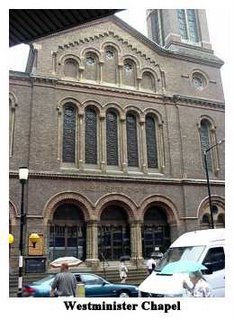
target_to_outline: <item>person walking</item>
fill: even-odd
[[[73,274],[69,271],[69,267],[67,263],[63,263],[61,266],[60,271],[55,277],[52,283],[50,295],[53,297],[56,295],[57,296],[71,296],[75,297],[76,295],[76,285],[77,283],[75,275]]]
[[[149,260],[147,262],[147,266],[148,274],[150,275],[152,273],[156,266],[156,262],[153,257],[152,255]]]
[[[187,289],[186,290],[187,296],[192,297],[199,297],[197,298],[206,297],[211,297],[212,295],[211,289],[209,285],[202,275],[201,271],[195,271],[197,272],[193,272],[189,273],[189,277],[191,282],[193,286],[191,288],[184,279],[183,284],[183,288]]]
[[[128,269],[126,265],[124,260],[122,259],[120,260],[119,271],[121,282],[121,283],[125,283],[127,278]]]

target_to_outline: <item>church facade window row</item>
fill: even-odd
[[[59,132],[61,144],[59,147],[62,166],[71,166],[81,169],[91,169],[127,171],[156,172],[163,172],[165,165],[165,154],[164,147],[163,122],[159,114],[149,109],[143,116],[138,114],[137,109],[131,108],[127,109],[124,114],[119,112],[118,108],[113,105],[109,106],[104,114],[95,104],[88,104],[83,111],[79,111],[75,103],[71,102],[67,102],[62,107],[59,118],[61,131]],[[203,157],[204,151],[211,145],[216,143],[216,131],[213,121],[203,116],[198,124],[200,140],[202,162],[204,161]],[[217,174],[219,170],[219,160],[218,149],[214,148],[207,156],[207,163],[209,171]]]
[[[157,114],[150,110],[143,118],[132,108],[126,112],[124,117],[114,106],[110,106],[105,113],[100,113],[98,108],[94,105],[88,104],[82,113],[78,111],[77,106],[71,102],[67,102],[62,107],[59,118],[61,131],[59,132],[61,144],[60,148],[61,162],[63,166],[74,166],[81,169],[84,167],[92,169],[103,169],[105,165],[111,169],[123,171],[127,169],[144,171],[148,169],[158,172],[162,171],[164,166],[164,159],[163,132],[162,123]]]
[[[147,65],[143,67],[138,59],[130,55],[122,56],[118,48],[115,48],[114,45],[106,44],[102,50],[102,55],[99,51],[90,49],[82,53],[80,57],[75,54],[66,54],[60,57],[60,61],[56,71],[62,78],[69,80],[82,81],[80,82],[86,81],[96,83],[110,84],[136,90],[140,90],[154,92],[158,92],[161,86],[160,81],[160,70],[157,65],[157,70]]]

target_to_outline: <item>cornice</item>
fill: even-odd
[[[160,93],[146,92],[138,90],[115,87],[109,86],[101,83],[97,84],[76,81],[62,80],[56,77],[49,77],[45,75],[37,75],[29,74],[21,72],[10,72],[11,79],[18,79],[31,81],[35,84],[50,85],[60,89],[59,87],[66,89],[71,88],[70,90],[74,90],[75,88],[79,88],[84,89],[90,92],[89,90],[94,90],[99,92],[107,93],[124,94],[133,98],[138,98],[161,99],[164,101],[168,101],[172,103],[179,103],[187,105],[189,104],[193,105],[209,107],[215,109],[225,111],[225,103],[222,101],[218,101],[195,97],[179,95],[168,95]]]
[[[225,103],[221,101],[217,101],[205,99],[197,97],[193,97],[180,95],[174,95],[171,97],[165,97],[165,99],[172,99],[174,103],[178,103],[193,104],[201,106],[205,106],[212,107],[212,108],[224,110],[225,108]]]
[[[77,180],[90,181],[97,180],[105,182],[116,181],[114,182],[141,183],[154,183],[161,184],[184,185],[206,185],[207,183],[206,179],[192,179],[186,178],[188,179],[170,178],[162,177],[162,174],[156,175],[154,177],[144,176],[138,176],[114,175],[94,174],[90,174],[83,172],[72,173],[58,172],[48,172],[30,171],[29,175],[29,179],[42,179],[61,180],[65,180],[72,179]],[[224,186],[226,181],[222,180],[214,180],[210,179],[210,181],[213,185],[217,185]],[[18,171],[10,171],[9,175],[11,179],[12,178],[18,179]]]

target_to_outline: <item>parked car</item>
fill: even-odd
[[[117,283],[116,284],[112,283],[97,275],[88,273],[74,273],[76,277],[78,283],[83,283],[85,286],[85,296],[88,297],[138,297],[138,287],[133,285]],[[24,285],[23,297],[49,297],[52,283],[55,276],[55,274],[49,274],[49,275],[37,281],[36,281],[29,285]]]
[[[172,262],[179,261],[189,261],[198,262],[204,265],[208,269],[203,271],[202,272],[204,277],[212,289],[213,296],[218,297],[224,297],[225,293],[225,229],[218,229],[200,230],[198,231],[188,232],[182,235],[176,240],[172,244],[168,250],[163,256],[154,273],[144,280],[139,286],[139,296],[155,296],[162,297],[167,296],[172,296],[176,297],[185,295],[185,291],[182,286],[182,281],[184,280],[188,281],[188,274],[182,273],[162,274],[161,272],[166,265]]]

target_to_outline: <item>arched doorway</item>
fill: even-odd
[[[55,211],[53,216],[53,220],[50,226],[49,235],[49,260],[51,261],[59,257],[66,256],[74,256],[82,260],[84,260],[86,256],[86,229],[83,212],[79,207],[73,204],[66,203],[60,205]]]
[[[143,257],[148,258],[155,251],[155,247],[159,247],[162,252],[166,251],[170,244],[170,227],[167,221],[167,216],[165,211],[166,210],[156,205],[152,205],[154,206],[149,207],[145,213],[144,218],[144,223],[142,229],[142,241]]]
[[[116,205],[112,205],[105,208],[101,215],[100,220],[100,224],[98,230],[98,247],[99,259],[102,261],[104,257],[107,260],[119,260],[120,257],[126,255],[131,256],[130,241],[130,226],[128,220],[128,216],[126,212],[122,207]]]

